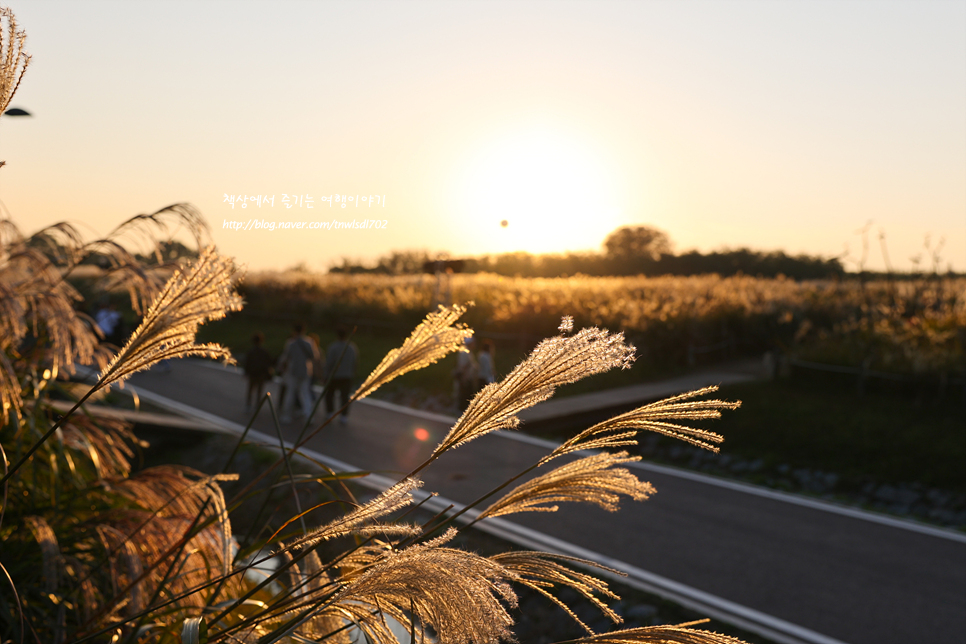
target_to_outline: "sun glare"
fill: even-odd
[[[560,133],[547,131],[532,131],[498,139],[481,150],[468,165],[462,181],[460,203],[475,245],[483,252],[505,252],[521,250],[533,253],[596,249],[608,233],[619,225],[619,214],[611,178],[593,150]]]

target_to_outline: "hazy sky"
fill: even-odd
[[[66,218],[102,235],[129,216],[186,200],[206,214],[220,248],[255,268],[304,264],[321,270],[341,257],[370,258],[393,249],[447,250],[457,255],[526,250],[534,252],[593,249],[618,225],[646,223],[666,230],[679,250],[743,246],[830,255],[861,252],[859,229],[872,219],[872,239],[884,229],[893,263],[906,269],[927,235],[946,238],[945,260],[966,271],[966,1],[542,2],[62,2],[34,0],[12,3],[34,59],[13,104],[35,115],[0,122],[0,198],[15,221],[26,231]],[[280,222],[368,221],[380,228],[280,230]],[[224,195],[274,196],[274,204],[229,205]],[[229,230],[226,221],[275,223],[276,230]],[[368,198],[343,204],[320,200],[335,194]],[[877,249],[868,265],[883,266]]]

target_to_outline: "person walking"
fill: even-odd
[[[335,411],[335,392],[339,393],[339,408],[343,408],[339,421],[343,425],[347,424],[349,408],[348,404],[358,360],[358,349],[354,343],[348,340],[348,334],[345,327],[339,326],[336,330],[337,340],[328,346],[325,359],[326,379],[327,386],[325,397],[327,414],[331,416]]]
[[[465,411],[470,401],[478,389],[477,385],[479,368],[473,353],[475,344],[474,339],[471,337],[464,340],[467,351],[457,353],[457,365],[453,372],[457,399],[460,411]]]
[[[248,382],[245,409],[246,413],[251,411],[253,403],[257,403],[262,397],[266,383],[271,376],[274,361],[269,353],[263,348],[264,336],[260,332],[254,334],[252,338],[252,346],[246,355],[243,367]]]
[[[495,349],[492,340],[483,340],[482,345],[477,357],[478,367],[478,387],[481,389],[487,385],[496,382],[495,365]]]
[[[280,368],[282,372],[286,391],[282,404],[282,413],[281,422],[287,423],[292,421],[292,408],[298,403],[301,407],[301,414],[307,417],[312,413],[313,401],[310,386],[312,378],[313,366],[318,359],[318,348],[304,333],[304,324],[298,323],[293,326],[293,335],[287,342],[280,359]]]
[[[313,364],[312,379],[311,385],[314,387],[317,384],[323,384],[325,375],[324,364],[324,357],[321,352],[322,344],[321,340],[318,334],[314,333],[308,333],[307,336],[318,349],[318,356]]]
[[[116,305],[105,298],[102,300],[101,305],[95,316],[95,321],[102,333],[104,340],[118,346],[123,345],[122,321],[122,317],[121,313],[117,311]]]

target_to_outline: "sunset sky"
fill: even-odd
[[[884,230],[893,265],[907,270],[928,236],[945,239],[944,261],[966,271],[966,1],[464,2],[61,2],[33,0],[9,3],[26,34],[33,61],[12,104],[30,111],[33,117],[0,119],[0,201],[24,232],[67,219],[100,236],[129,216],[188,201],[205,213],[218,246],[252,268],[306,266],[321,271],[343,256],[365,260],[395,249],[423,249],[461,255],[524,250],[538,252],[599,249],[607,233],[620,225],[649,224],[667,231],[677,251],[743,247],[838,256],[848,247],[854,261],[862,254],[859,230],[870,221],[873,241]],[[379,228],[344,230],[230,230],[225,222],[376,221]],[[224,195],[274,196],[274,203],[230,207]],[[368,199],[341,204],[321,199],[336,194]],[[883,268],[877,244],[866,265]],[[302,204],[287,208],[282,195],[301,196]]]

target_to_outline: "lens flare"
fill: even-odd
[[[429,432],[425,429],[420,427],[415,429],[414,434],[415,438],[420,441],[427,441],[430,436]]]

